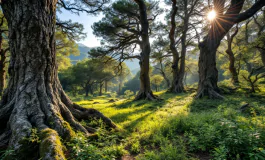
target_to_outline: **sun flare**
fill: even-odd
[[[216,18],[216,11],[215,10],[211,10],[208,14],[207,16],[208,20],[212,21],[213,20]]]

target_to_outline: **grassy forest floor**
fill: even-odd
[[[120,132],[113,131],[111,132],[105,131],[103,123],[96,134],[87,139],[81,133],[69,143],[67,145],[70,149],[69,157],[76,159],[121,159],[128,160],[135,159],[154,160],[158,159],[169,160],[202,159],[265,159],[265,98],[264,91],[251,95],[238,91],[232,94],[225,94],[225,100],[216,100],[202,99],[194,100],[194,94],[188,93],[180,94],[179,95],[163,92],[155,93],[164,99],[158,102],[142,101],[136,101],[125,99],[116,99],[112,102],[113,98],[106,96],[85,98],[81,97],[73,98],[74,101],[84,107],[97,109],[109,117],[121,128]],[[90,126],[101,122],[92,121],[88,122],[81,122],[85,125],[89,123]]]

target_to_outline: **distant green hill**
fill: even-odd
[[[80,55],[77,56],[71,55],[69,57],[71,60],[72,64],[76,64],[77,62],[82,60],[86,58],[88,58],[88,50],[89,52],[92,48],[85,46],[84,44],[78,43],[80,54]]]
[[[82,60],[86,58],[88,58],[88,53],[92,48],[89,47],[81,43],[78,43],[80,54],[79,56],[70,55],[69,57],[71,60],[72,64],[76,64],[77,62]],[[134,75],[140,70],[139,65],[139,61],[135,59],[131,60],[129,60],[125,61],[126,64]]]

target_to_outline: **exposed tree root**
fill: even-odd
[[[169,91],[173,93],[181,93],[185,92],[185,90],[183,86],[184,85],[179,85],[181,84],[177,85],[179,84],[172,86]]]
[[[63,152],[63,147],[61,143],[60,138],[57,133],[57,132],[51,129],[45,129],[41,131],[41,141],[42,139],[40,146],[40,158],[41,156],[43,160],[48,160],[53,159],[62,160],[66,159]]]
[[[200,89],[197,94],[195,98],[198,98],[196,99],[204,97],[205,95],[209,95],[207,96],[211,99],[223,99],[225,98],[216,91],[211,88],[206,88],[208,89]]]
[[[152,93],[152,91],[142,91],[140,90],[134,100],[136,101],[139,100],[146,100],[155,101],[162,100],[162,99]]]
[[[58,159],[65,159],[62,145],[60,141],[60,137],[66,140],[70,140],[75,134],[75,131],[79,131],[84,133],[89,136],[97,130],[88,126],[82,126],[79,122],[83,120],[100,119],[110,128],[117,129],[118,127],[111,120],[95,109],[87,109],[73,103],[66,95],[61,88],[61,87],[58,81],[57,86],[58,90],[50,88],[46,90],[42,90],[39,88],[35,93],[31,91],[35,89],[24,90],[17,95],[15,99],[6,104],[7,105],[0,106],[0,120],[5,127],[1,128],[0,133],[0,148],[9,148],[15,151],[15,154],[20,154],[21,148],[23,148],[23,144],[21,142],[31,135],[32,128],[37,128],[41,135],[41,141],[39,151],[41,158],[49,160]],[[48,91],[51,95],[47,94]]]
[[[0,150],[6,149],[8,147],[8,143],[11,135],[11,131],[9,130],[5,131],[0,135]]]
[[[181,76],[183,73],[176,72],[178,73],[174,73],[175,79],[174,77],[173,82],[171,88],[170,87],[169,92],[176,93],[181,93],[185,92],[184,86],[183,83],[183,78],[180,78],[184,76]]]

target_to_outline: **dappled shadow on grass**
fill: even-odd
[[[132,109],[132,111],[128,111],[127,113],[118,113],[110,117],[111,119],[118,123],[129,120],[128,119],[128,117],[141,114],[147,112],[155,113],[157,111],[166,107],[175,107],[170,104],[172,100],[177,101],[187,96],[187,94],[175,95],[177,94],[175,94],[164,93],[159,96],[163,98],[163,100],[159,101],[146,101],[148,100],[134,101],[130,100],[118,105],[116,104],[115,104],[109,107],[111,107],[116,108],[118,111],[124,109]]]
[[[152,109],[152,107],[153,105],[153,108],[157,108],[157,106],[161,107],[169,101],[167,100],[174,99],[180,99],[187,94],[180,94],[178,95],[170,93],[163,92],[157,95],[161,98],[163,99],[159,101],[151,101],[143,100],[137,101],[131,100],[127,100],[123,103],[118,105],[115,104],[111,107],[114,107],[118,109],[134,107],[140,107],[144,105],[148,105],[146,106]]]
[[[182,111],[170,117],[163,118],[158,119],[162,124],[155,126],[151,129],[149,129],[149,136],[146,138],[144,134],[135,138],[141,139],[142,148],[145,148],[147,153],[146,155],[150,160],[150,155],[152,155],[151,159],[154,157],[162,158],[165,154],[170,155],[177,151],[176,149],[169,153],[166,151],[170,150],[172,143],[177,137],[181,137],[185,143],[178,145],[183,145],[183,148],[186,148],[186,152],[181,153],[188,159],[192,157],[201,158],[206,156],[211,158],[210,154],[217,153],[215,149],[221,149],[223,146],[219,144],[225,144],[228,149],[236,149],[236,152],[226,156],[234,155],[232,157],[238,154],[243,157],[246,156],[245,151],[241,146],[236,143],[238,139],[248,146],[253,145],[252,147],[256,147],[253,144],[248,143],[251,138],[249,136],[260,133],[259,138],[261,139],[265,125],[263,120],[264,112],[258,116],[254,114],[250,116],[247,116],[239,111],[239,109],[243,104],[248,103],[252,106],[262,108],[264,105],[263,100],[259,100],[235,94],[233,95],[227,95],[225,100],[197,99],[190,99],[191,102],[183,101],[187,103],[185,107],[180,108]],[[264,146],[264,142],[257,141],[260,146]],[[172,105],[179,105],[183,102],[176,102]],[[229,139],[229,136],[235,136],[236,136]],[[154,151],[154,146],[157,146]],[[206,155],[201,155],[202,152]],[[263,140],[265,137],[264,133]],[[155,117],[159,118],[159,116]],[[242,132],[242,134],[238,134]]]
[[[137,132],[138,130],[137,125],[145,120],[148,116],[152,115],[153,112],[149,112],[149,113],[141,115],[139,118],[135,119],[126,125],[124,126],[124,130],[125,128],[128,132],[132,133],[133,132]]]
[[[211,157],[209,153],[213,153],[215,147],[219,147],[219,142],[225,143],[226,133],[232,134],[237,133],[233,126],[241,127],[242,123],[243,130],[250,131],[246,133],[252,133],[252,131],[247,128],[254,126],[265,127],[264,122],[259,116],[257,119],[258,125],[252,123],[253,117],[242,114],[239,109],[242,105],[248,103],[252,106],[261,107],[265,105],[264,100],[261,95],[254,97],[248,97],[243,94],[239,94],[225,95],[226,100],[195,99],[188,93],[178,94],[164,93],[159,94],[163,101],[143,101],[122,100],[112,103],[102,103],[91,107],[99,110],[105,115],[109,117],[124,129],[124,132],[119,132],[119,137],[113,148],[122,147],[134,155],[137,150],[137,154],[153,155],[154,156],[148,159],[165,159],[165,156],[172,157],[179,155],[181,160],[190,159],[194,157],[198,158]],[[241,135],[249,136],[244,133]],[[232,127],[228,126],[232,123]],[[235,140],[239,140],[236,136]],[[222,124],[228,124],[226,126]]]
[[[229,108],[234,109],[240,109],[241,106],[245,104],[249,104],[252,106],[264,106],[265,104],[265,98],[261,98],[264,96],[258,95],[257,97],[253,96],[250,97],[245,95],[246,94],[239,94],[235,93],[235,94],[226,95],[225,97],[226,98],[222,100],[214,99],[214,100],[206,98],[207,97],[200,99],[193,99],[192,103],[189,104],[190,111],[193,112],[202,112],[209,111],[215,109]]]
[[[142,108],[133,110],[134,111],[130,111],[126,113],[118,113],[110,117],[111,119],[117,123],[124,122],[122,121],[127,121],[130,116],[142,114],[142,113],[150,111],[150,109],[143,107]]]

